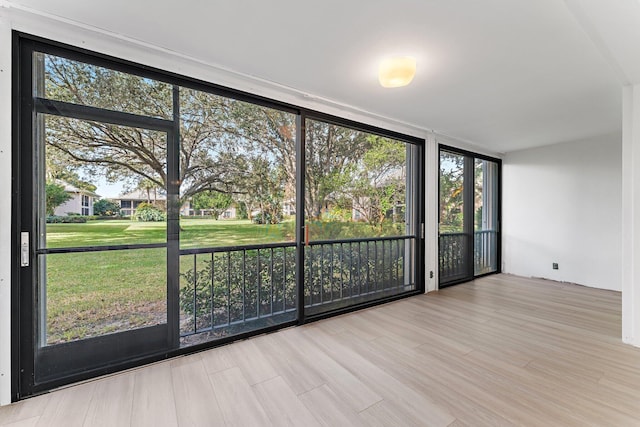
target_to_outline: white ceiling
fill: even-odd
[[[468,141],[497,153],[621,132],[621,85],[632,80],[636,58],[624,63],[636,53],[639,39],[628,40],[633,34],[619,31],[617,17],[626,16],[625,26],[640,24],[640,3],[636,0],[335,0],[312,1],[296,0],[141,1],[129,0],[89,1],[67,0],[10,0],[5,4],[63,18],[174,51],[245,74],[251,75],[392,119]],[[418,58],[418,73],[411,86],[385,90],[376,83],[377,61],[387,54],[409,54]]]

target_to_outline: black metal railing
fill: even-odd
[[[407,292],[415,289],[411,256],[415,240],[413,236],[334,240],[310,242],[305,248],[305,312],[312,315],[388,296]]]
[[[468,266],[466,253],[470,239],[468,234],[461,232],[453,233],[441,233],[439,236],[439,280],[441,284],[461,279],[468,276]]]
[[[184,343],[199,342],[258,329],[296,319],[297,303],[296,253],[295,243],[257,245],[180,250],[180,334]],[[410,254],[414,251],[415,236],[393,237],[353,239],[308,242],[304,249],[305,257],[304,304],[306,313],[311,315],[406,292],[416,289],[413,263]],[[189,338],[200,334],[198,339]]]
[[[497,231],[491,230],[475,231],[472,241],[470,235],[462,232],[450,233],[441,233],[439,236],[439,276],[440,284],[444,284],[467,278],[472,274],[479,275],[497,271]],[[473,243],[473,260],[468,260],[469,254],[467,256],[469,245]],[[473,261],[473,266],[469,264]],[[473,271],[468,270],[472,267]]]
[[[276,321],[295,320],[297,300],[295,265],[296,260],[295,243],[281,243],[257,245],[181,250],[180,323],[181,337],[207,332],[218,336],[230,335],[271,325]]]

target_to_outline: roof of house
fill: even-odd
[[[113,199],[116,200],[124,200],[145,201],[149,200],[156,201],[166,201],[166,195],[163,190],[149,190],[149,192],[145,189],[138,189],[121,195]]]
[[[53,181],[58,185],[59,185],[63,186],[65,191],[69,193],[76,193],[91,196],[97,198],[101,197],[99,195],[91,191],[77,187],[63,180],[57,179]]]

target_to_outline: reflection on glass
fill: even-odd
[[[166,242],[166,153],[167,135],[162,132],[48,115],[38,115],[39,133],[42,137],[44,150],[43,172],[40,180],[43,194],[40,198],[40,211],[46,214],[46,241],[40,244],[50,248],[152,243]]]
[[[41,284],[46,290],[44,298],[46,302],[42,318],[46,320],[46,331],[40,331],[44,339],[43,346],[78,340],[148,326],[166,323],[166,248],[155,249],[53,254],[41,255],[39,260],[46,282]]]
[[[180,104],[181,146],[180,167],[181,179],[180,196],[182,200],[181,217],[181,248],[230,246],[292,241],[295,237],[295,115],[288,113],[187,88],[180,88]]]
[[[172,108],[172,85],[162,82],[90,64],[48,54],[34,53],[35,95],[43,98],[117,111],[171,120],[173,115]]]

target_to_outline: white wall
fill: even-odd
[[[11,259],[10,255],[11,229],[11,204],[1,202],[0,207],[0,405],[10,403],[10,374],[11,370],[10,361],[11,302],[10,275]],[[11,171],[11,28],[3,13],[4,8],[0,7],[0,199],[6,201],[11,200],[11,184],[12,180]]]
[[[606,289],[621,290],[622,248],[621,217],[622,195],[622,146],[621,135],[609,135],[584,141],[579,141],[508,153],[504,156],[503,171],[503,271],[522,276],[540,277]],[[554,262],[559,264],[559,270],[551,269]]]
[[[622,163],[622,193],[623,197],[622,212],[622,229],[623,233],[622,250],[622,336],[623,342],[640,347],[640,218],[637,214],[640,210],[640,84],[627,86],[623,90],[623,124]]]

